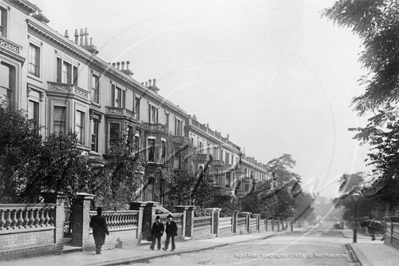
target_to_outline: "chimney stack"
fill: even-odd
[[[79,37],[78,30],[79,29],[75,29],[75,34],[74,35],[75,39],[75,43],[78,44]]]
[[[85,46],[88,46],[88,31],[86,26],[85,31]]]
[[[84,46],[83,41],[84,33],[82,27],[80,30],[80,46]]]

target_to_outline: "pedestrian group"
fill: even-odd
[[[176,249],[175,240],[175,236],[177,236],[177,224],[173,221],[173,217],[170,213],[167,217],[168,220],[165,225],[160,221],[160,216],[156,216],[155,221],[152,226],[151,231],[152,242],[150,248],[152,250],[154,250],[157,241],[157,249],[160,250],[161,248],[161,238],[166,231],[166,239],[164,248],[161,249],[168,250],[169,244],[171,241],[171,251],[174,251]],[[90,223],[90,227],[93,228],[93,235],[95,243],[96,249],[96,254],[101,254],[101,249],[105,242],[105,238],[109,233],[106,220],[104,216],[102,216],[102,209],[100,206],[97,210],[97,215],[92,217]]]
[[[176,247],[175,244],[175,236],[177,236],[177,226],[175,222],[173,220],[173,216],[169,214],[168,217],[167,215],[168,220],[165,225],[166,225],[166,230],[162,222],[160,220],[160,216],[156,216],[155,222],[153,223],[151,231],[152,242],[150,248],[152,250],[154,250],[156,241],[158,250],[160,250],[161,248],[161,238],[165,230],[166,234],[166,239],[164,248],[162,248],[164,251],[168,250],[169,243],[171,240],[171,251],[174,251]]]

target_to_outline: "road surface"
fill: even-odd
[[[353,265],[351,258],[347,252],[345,245],[352,240],[344,238],[339,229],[333,229],[333,224],[327,223],[314,228],[309,228],[305,230],[298,230],[271,237],[265,240],[242,243],[200,252],[189,253],[150,260],[132,264],[130,265],[171,265],[175,266],[192,265],[278,265]],[[177,242],[177,248],[185,243],[183,242]],[[169,251],[157,251],[160,252],[171,252]]]

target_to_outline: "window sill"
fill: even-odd
[[[38,82],[43,83],[43,81],[38,77],[30,73],[28,73],[28,78],[29,78]]]
[[[101,108],[101,105],[95,102],[91,101],[91,105],[97,106],[97,107]]]
[[[89,151],[89,155],[92,155],[101,156],[101,153],[91,150]]]

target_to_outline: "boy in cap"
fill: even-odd
[[[165,244],[165,247],[162,249],[166,251],[168,248],[169,242],[171,238],[172,245],[172,247],[171,251],[174,251],[176,247],[175,246],[175,236],[177,236],[177,227],[176,223],[173,221],[173,217],[170,213],[167,217],[168,218],[168,222],[166,222],[166,229],[165,231],[167,235],[167,236]]]
[[[158,240],[158,250],[162,249],[161,248],[161,238],[163,234],[164,230],[164,226],[160,221],[160,217],[156,215],[156,219],[154,223],[153,224],[151,231],[152,243],[150,247],[151,250],[154,250],[156,240]]]

